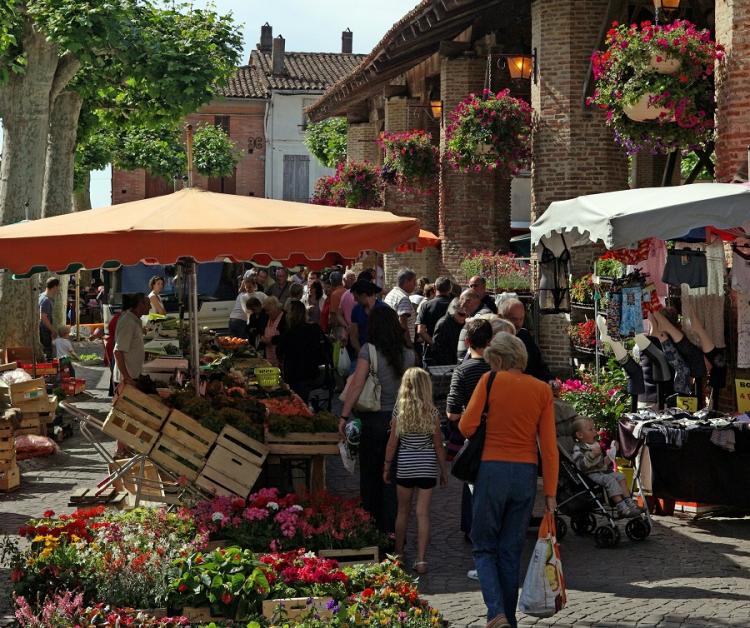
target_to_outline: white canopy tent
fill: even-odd
[[[559,256],[566,244],[568,248],[601,241],[608,249],[635,247],[639,241],[651,237],[666,240],[682,237],[695,228],[710,226],[720,229],[736,228],[750,223],[750,183],[699,183],[670,187],[639,188],[589,195],[551,203],[548,209],[530,226],[532,249],[544,245]]]

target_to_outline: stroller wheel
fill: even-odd
[[[556,515],[555,519],[556,533],[556,537],[559,542],[566,536],[568,527],[564,519],[558,515]]]
[[[613,548],[620,542],[620,533],[616,526],[606,526],[601,526],[596,529],[594,534],[596,546],[600,548]]]
[[[571,527],[576,535],[580,536],[593,533],[596,528],[596,517],[591,513],[574,514],[571,518]]]
[[[631,540],[638,541],[645,540],[649,535],[651,531],[651,527],[648,521],[642,518],[633,518],[626,524],[625,529],[626,534]]]

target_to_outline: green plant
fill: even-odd
[[[421,130],[413,130],[400,133],[382,133],[379,142],[384,150],[384,156],[383,173],[389,173],[400,188],[405,189],[411,185],[426,186],[433,184],[438,171],[439,157],[439,151],[433,143],[431,134]]]
[[[247,619],[258,612],[260,603],[266,596],[270,589],[266,573],[267,569],[255,556],[251,551],[233,547],[218,549],[206,554],[198,552],[174,562],[178,575],[170,582],[170,600],[176,606],[209,606],[218,613],[229,618]]]
[[[311,153],[325,167],[333,168],[346,159],[347,151],[347,122],[345,117],[334,117],[315,123],[309,124],[305,133],[305,145]]]
[[[480,97],[472,94],[460,103],[450,114],[450,122],[446,130],[446,159],[453,168],[463,171],[499,170],[513,175],[529,167],[531,158],[531,106],[523,100],[510,96],[510,90],[505,89],[495,94],[485,89]]]
[[[705,145],[714,135],[714,119],[713,74],[716,60],[721,60],[724,54],[722,46],[713,41],[708,30],[698,30],[694,24],[684,20],[661,26],[644,21],[641,25],[619,25],[616,21],[606,35],[606,51],[594,53],[592,59],[596,88],[592,97],[586,100],[588,104],[595,104],[606,111],[607,123],[614,131],[616,140],[631,154],[646,150],[656,153],[663,153]],[[637,121],[628,117],[629,108],[646,99],[649,107],[655,107],[653,120]],[[673,62],[676,66],[672,69],[658,66]]]
[[[460,267],[466,279],[476,275],[483,277],[486,281],[488,289],[495,291],[525,291],[531,288],[531,267],[511,253],[496,253],[486,250],[478,251],[474,250],[461,261]]]
[[[592,274],[587,274],[573,282],[570,289],[570,295],[573,302],[583,304],[594,304],[594,290]]]
[[[197,172],[203,176],[212,177],[229,177],[233,175],[235,167],[241,158],[241,154],[236,145],[221,127],[209,124],[199,125],[195,132],[193,139],[194,162]]]
[[[382,182],[379,169],[367,162],[340,162],[337,167],[335,176],[320,178],[316,184],[312,202],[316,204],[367,209],[382,206]]]
[[[618,425],[619,421],[628,408],[627,402],[628,398],[621,378],[622,368],[615,362],[610,360],[606,369],[600,370],[600,380],[598,384],[590,373],[586,372],[581,373],[580,379],[571,379],[562,383],[561,390],[561,398],[572,406],[579,415],[592,418],[597,428],[607,430],[610,435],[617,434]]]
[[[625,267],[621,262],[615,259],[598,259],[595,264],[596,274],[601,277],[614,278],[619,278],[624,274]]]

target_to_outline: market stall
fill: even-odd
[[[749,284],[745,284],[750,227],[750,184],[703,183],[673,187],[635,189],[591,195],[553,203],[531,227],[531,238],[539,259],[541,311],[572,317],[571,340],[595,356],[595,371],[563,383],[563,396],[581,414],[593,414],[605,437],[617,438],[617,422],[624,418],[641,443],[648,446],[654,495],[685,500],[747,506],[733,496],[735,492],[708,488],[715,483],[698,480],[684,469],[696,469],[695,457],[712,461],[711,478],[731,477],[741,468],[746,476],[750,458],[744,446],[746,425],[736,416],[747,409],[741,368],[750,367]],[[575,247],[595,244],[605,247],[590,274],[570,282],[569,267]],[[599,359],[605,346],[612,357],[605,366]],[[735,385],[739,411],[735,411]],[[730,325],[725,329],[725,313]]]

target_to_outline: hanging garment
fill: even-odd
[[[614,249],[606,251],[601,257],[601,259],[614,259],[626,265],[634,265],[648,258],[652,238],[639,241],[637,247],[633,249],[626,248]]]
[[[750,248],[746,245],[739,245],[734,247],[731,276],[731,285],[733,289],[750,295]]]
[[[655,285],[656,284],[650,283],[643,288],[642,303],[642,318],[647,319],[649,314],[653,312],[657,312],[663,309],[663,305],[658,295]]]
[[[690,379],[691,378],[690,369],[687,363],[682,357],[671,339],[666,339],[661,342],[663,352],[674,373],[674,391],[682,395],[688,395],[692,394]]]
[[[737,368],[750,368],[750,294],[742,292],[737,294],[738,327],[737,350]]]
[[[662,278],[663,281],[674,286],[679,286],[684,283],[688,284],[691,287],[706,287],[708,283],[708,273],[705,252],[693,250],[688,248],[681,248],[668,251],[667,259]]]
[[[607,322],[607,333],[612,339],[617,340],[621,339],[620,332],[620,327],[622,312],[622,294],[619,288],[613,288],[609,294],[609,299],[606,312]]]
[[[667,250],[665,242],[655,238],[649,240],[649,248],[647,258],[636,265],[636,268],[649,278],[650,282],[654,284],[657,296],[661,298],[667,297],[669,292],[668,284],[662,281],[663,272],[666,264]]]
[[[725,288],[726,266],[723,242],[719,238],[705,247],[707,267],[707,286],[703,288],[692,288],[684,284],[681,288],[681,298],[684,312],[687,308],[706,331],[715,345],[722,348],[726,346],[724,322]]]
[[[619,331],[621,337],[626,337],[643,332],[642,299],[642,290],[640,286],[626,287],[622,289],[622,293],[621,315]]]
[[[564,250],[558,258],[550,249],[543,245],[543,250],[539,265],[539,297],[540,311],[544,313],[565,313],[570,312],[570,291],[569,287],[570,263],[571,256],[563,239]]]

